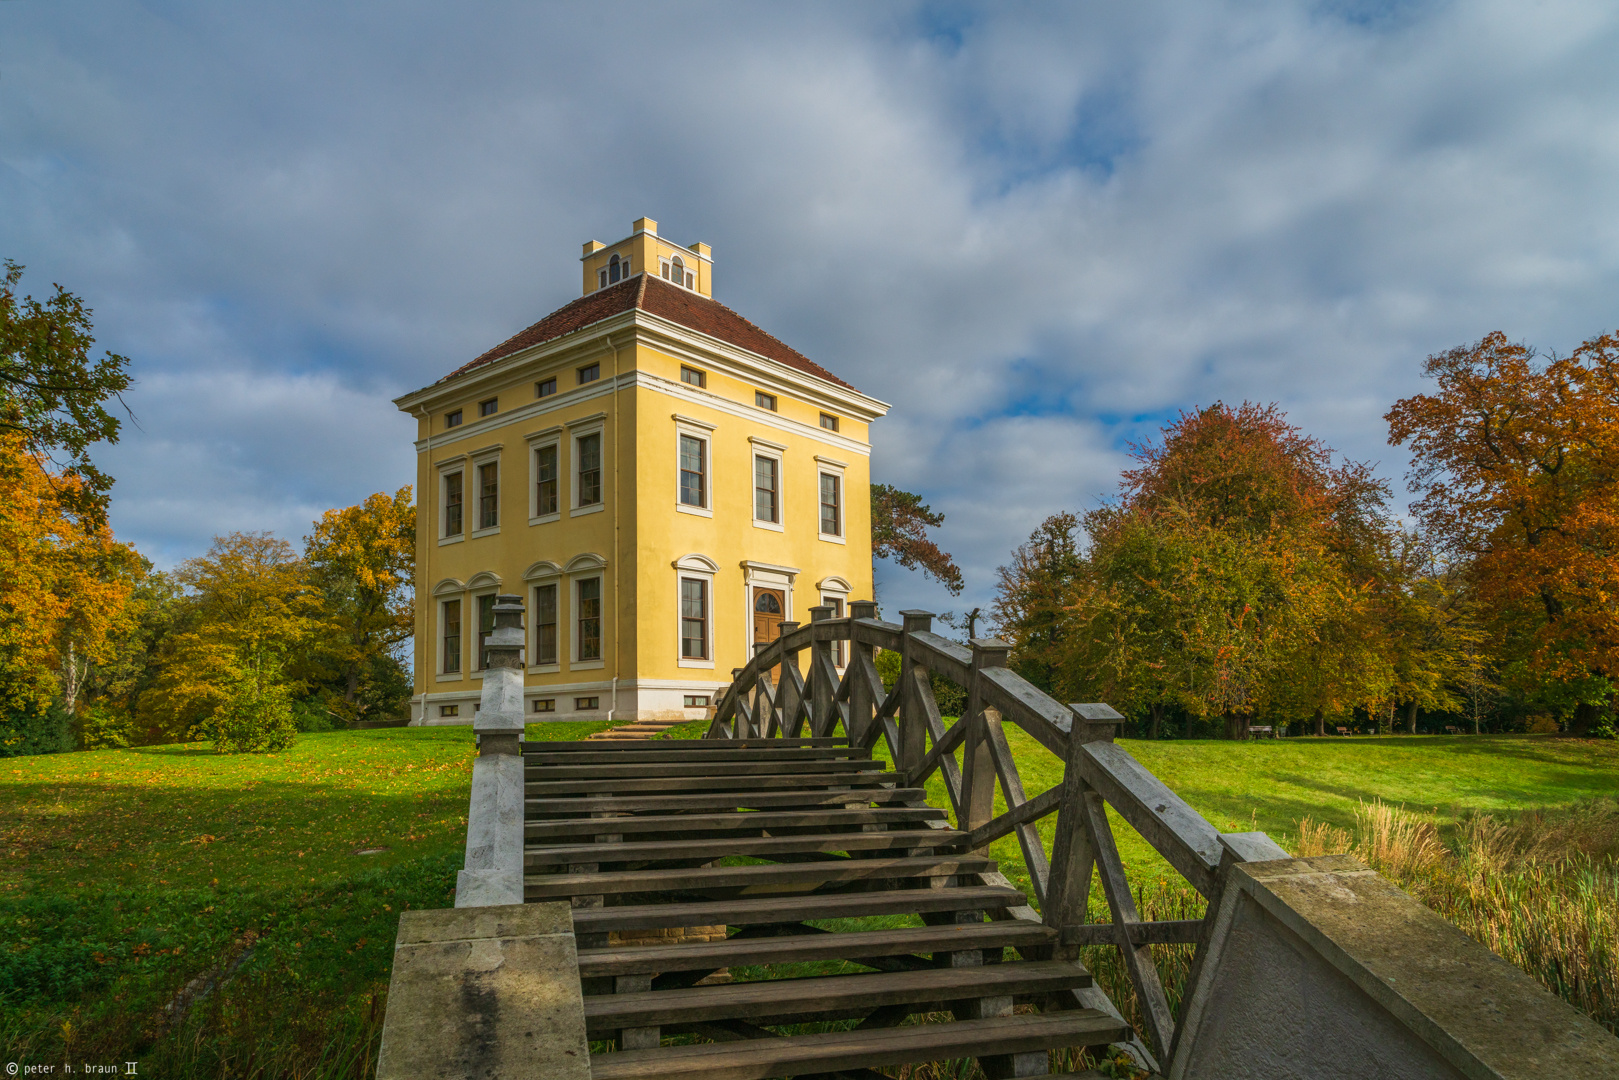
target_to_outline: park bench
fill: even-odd
[[[1252,725],[1249,729],[1251,739],[1270,738],[1275,738],[1276,734],[1273,725]]]

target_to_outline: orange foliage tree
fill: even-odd
[[[1488,614],[1502,660],[1538,680],[1546,697],[1573,697],[1557,704],[1574,705],[1576,728],[1589,726],[1619,669],[1619,337],[1609,334],[1587,340],[1570,356],[1544,358],[1496,331],[1476,343],[1429,357],[1423,371],[1437,383],[1435,392],[1402,399],[1387,413],[1391,444],[1409,446],[1414,456],[1409,485],[1421,497],[1414,507],[1428,533],[1450,559],[1465,564],[1475,600]]]

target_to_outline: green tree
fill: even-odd
[[[98,441],[117,442],[121,422],[105,407],[108,399],[117,399],[130,383],[128,358],[108,352],[98,361],[89,355],[94,342],[91,312],[81,299],[61,286],[44,302],[16,294],[25,267],[6,259],[0,283],[0,429],[20,436],[27,454],[56,464],[66,475],[84,482],[62,488],[74,511],[88,516],[92,525],[105,521],[106,497],[113,481],[90,462],[89,447]]]
[[[962,574],[950,555],[941,549],[928,535],[928,530],[942,525],[945,514],[934,512],[915,494],[884,484],[872,484],[871,489],[871,521],[873,558],[890,558],[906,569],[921,569],[925,575],[943,584],[952,595],[959,595],[964,585]]]
[[[1079,518],[1069,512],[1051,515],[1013,553],[1011,563],[998,569],[998,589],[990,610],[999,636],[1013,646],[1011,666],[1023,677],[1047,693],[1066,693],[1062,675],[1068,636],[1073,628],[1073,614],[1085,584],[1086,566],[1078,545]]]

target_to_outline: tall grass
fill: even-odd
[[[1619,1034],[1619,810],[1619,800],[1599,799],[1567,808],[1529,812],[1508,818],[1477,814],[1463,819],[1447,841],[1433,822],[1407,809],[1375,801],[1359,806],[1353,830],[1339,829],[1306,819],[1300,823],[1299,856],[1351,852],[1551,991]]]

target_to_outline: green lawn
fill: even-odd
[[[17,1060],[141,1060],[141,1076],[365,1076],[374,1046],[399,910],[449,905],[462,850],[473,743],[467,727],[309,733],[280,755],[223,757],[195,744],[0,760],[0,1041]],[[1266,830],[1287,846],[1303,816],[1349,826],[1357,800],[1378,798],[1419,808],[1445,825],[1468,812],[1555,806],[1619,792],[1619,745],[1546,736],[1400,737],[1255,742],[1124,742],[1124,746],[1223,831]],[[1008,731],[1030,796],[1059,781],[1059,761],[1017,730]],[[1119,824],[1121,850],[1137,882],[1175,879],[1138,838]],[[605,725],[536,724],[528,738],[576,739]],[[233,976],[192,1004],[179,992],[189,981],[225,970]],[[1014,882],[1024,877],[1016,842],[1008,838],[993,851]],[[937,776],[931,799],[946,806]],[[702,723],[677,730],[696,736]]]

